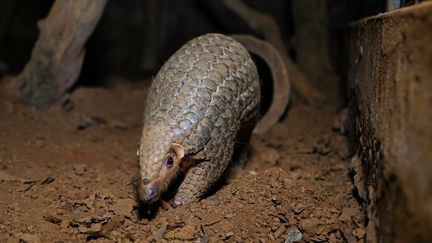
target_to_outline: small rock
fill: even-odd
[[[224,216],[226,219],[230,219],[236,216],[236,214],[234,213],[229,213]]]
[[[2,170],[0,170],[0,182],[3,181],[11,182],[12,181],[21,181],[23,180],[15,176],[11,175],[8,173]]]
[[[357,209],[356,209],[352,207],[347,207],[345,208],[344,208],[342,213],[339,217],[338,220],[346,222],[349,222],[357,213]]]
[[[33,233],[34,233],[35,229],[33,225],[29,225],[30,226],[27,226],[26,230],[28,231],[26,232]]]
[[[149,242],[156,241],[160,241],[163,237],[167,229],[168,223],[164,223],[159,229],[151,234],[147,239]]]
[[[87,232],[92,234],[97,232],[101,230],[101,226],[109,221],[112,217],[112,215],[108,214],[104,214],[106,215],[98,216],[91,216],[79,219],[72,220],[70,223],[71,226],[78,227],[80,232]],[[92,226],[95,225],[97,226]]]
[[[271,229],[272,231],[276,231],[281,225],[280,219],[278,217],[274,217],[273,220],[273,222],[271,224]]]
[[[274,238],[277,239],[283,234],[285,233],[286,229],[287,228],[283,225],[281,225],[274,233]]]
[[[115,213],[122,215],[126,217],[131,217],[131,213],[136,202],[132,199],[127,198],[125,199],[119,199],[115,205],[114,203],[113,209]]]
[[[365,178],[362,163],[360,158],[357,153],[356,155],[352,157],[351,162],[350,169],[352,170],[353,174],[352,178],[358,195],[363,201],[366,201],[367,196],[365,184]]]
[[[116,229],[122,225],[125,221],[125,219],[124,218],[120,216],[116,216],[106,224],[102,226],[101,233],[103,235],[108,235],[108,234]]]
[[[1,233],[0,231],[0,242],[7,242],[8,239],[10,239],[10,237],[9,233],[6,233],[2,231]]]
[[[312,236],[310,240],[314,242],[328,242],[329,240],[329,239],[328,235],[324,234],[321,234],[317,235],[313,237]],[[355,242],[353,241],[346,241],[349,242]]]
[[[71,97],[68,97],[64,98],[61,102],[61,108],[65,111],[70,111],[75,108],[74,102],[69,98]]]
[[[346,134],[348,129],[349,116],[349,112],[348,108],[345,108],[334,118],[333,123],[332,130],[338,132],[342,134]]]
[[[8,206],[9,211],[10,210],[19,210],[19,204],[18,203],[14,203]]]
[[[221,221],[222,220],[222,216],[219,214],[213,212],[213,213],[206,214],[203,218],[202,216],[202,222],[204,226],[207,226],[212,225]]]
[[[101,232],[102,228],[102,223],[93,223],[95,224],[91,224],[91,226],[89,228],[83,225],[80,225],[78,228],[79,232],[86,234],[97,234]]]
[[[35,182],[33,181],[31,182],[25,182],[22,187],[23,188],[21,188],[16,191],[20,192],[24,192],[30,190],[35,184]]]
[[[76,175],[83,175],[87,169],[85,168],[87,168],[87,164],[73,164],[73,168],[75,172]]]
[[[328,242],[331,243],[341,242],[341,239],[340,238],[338,239],[336,234],[335,233],[331,233],[333,234],[330,234],[328,238]]]
[[[359,240],[365,237],[366,231],[365,233],[365,229],[361,228],[357,228],[353,230],[352,234]]]
[[[205,234],[204,236],[196,241],[196,243],[208,243],[209,242],[209,238],[208,234]]]
[[[220,236],[220,237],[222,240],[226,240],[235,234],[232,232],[228,232],[226,233],[222,233]]]
[[[208,204],[214,206],[218,206],[221,202],[220,200],[213,198],[208,198],[207,200]]]
[[[104,119],[98,116],[91,116],[87,117],[84,117],[83,121],[78,125],[77,129],[80,131],[84,130],[91,126],[96,125],[103,125],[107,123],[108,122]]]
[[[183,218],[184,224],[187,225],[195,225],[193,226],[201,225],[202,223],[201,219],[197,216],[195,215],[191,215],[186,218]]]
[[[42,186],[44,184],[49,184],[51,183],[56,179],[50,176],[48,176],[41,182]]]
[[[321,225],[321,221],[319,219],[313,218],[309,218],[301,221],[300,226],[301,224],[301,229],[306,233],[311,236],[317,234],[319,234],[322,229],[321,228],[323,227],[318,227]]]
[[[300,214],[305,208],[305,207],[302,203],[298,203],[295,207],[294,212],[296,214]]]
[[[44,219],[49,222],[55,224],[60,225],[62,221],[63,220],[59,218],[48,213],[45,213],[43,216]]]
[[[176,232],[175,237],[180,240],[192,240],[196,238],[195,236],[196,230],[194,226],[190,225],[187,225],[181,228]]]
[[[252,170],[253,171],[248,171],[249,174],[254,175],[258,175],[258,173],[256,171]]]
[[[118,121],[114,121],[112,124],[114,128],[121,130],[126,130],[127,128],[126,124],[125,124],[122,122]]]
[[[32,243],[37,243],[41,242],[39,236],[34,234],[20,233],[16,235],[18,236],[17,237],[19,242]]]
[[[216,236],[211,236],[208,241],[210,243],[215,243],[220,242],[219,238],[215,237]]]
[[[269,234],[268,236],[271,241],[275,241],[274,235],[273,234]]]
[[[259,153],[257,157],[258,160],[267,162],[273,165],[275,165],[277,164],[279,159],[280,159],[280,155],[276,149],[270,147],[264,146],[263,146],[258,149]]]
[[[303,236],[302,232],[299,230],[297,226],[293,226],[289,228],[288,228],[287,232],[288,232],[285,242],[286,243],[290,243],[297,242],[301,240],[302,240]]]
[[[60,225],[61,228],[64,229],[65,229],[69,226],[70,222],[66,221],[62,221]]]
[[[271,200],[274,205],[279,205],[283,202],[281,200],[275,197],[272,197]]]
[[[107,122],[104,118],[97,116],[90,116],[91,121],[95,124],[98,125],[102,125],[107,123]]]

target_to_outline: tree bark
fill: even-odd
[[[56,99],[67,91],[77,80],[81,69],[85,53],[85,43],[95,28],[104,10],[107,0],[59,0],[54,2],[49,14],[44,20],[39,21],[38,26],[40,30],[39,37],[32,51],[31,58],[17,78],[20,99],[29,104],[37,108],[46,107],[54,103]]]

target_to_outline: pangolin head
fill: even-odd
[[[147,125],[145,124],[143,129],[139,147],[137,153],[140,172],[140,179],[138,183],[138,195],[141,201],[150,204],[158,201],[177,174],[180,167],[180,162],[184,156],[184,150],[183,146],[174,142],[170,137],[170,131],[165,130],[161,124],[155,125]]]

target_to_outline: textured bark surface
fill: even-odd
[[[85,53],[84,44],[93,31],[101,16],[107,0],[94,1],[88,0],[64,0],[55,2],[47,18],[38,23],[40,34],[32,52],[31,58],[18,78],[21,99],[35,107],[43,107],[51,104],[62,94],[75,83],[79,75]]]
[[[432,33],[430,32],[432,24],[432,3],[426,3],[380,15],[357,22],[352,28],[350,52],[350,69],[349,73],[350,103],[353,121],[353,132],[365,173],[366,189],[366,200],[368,219],[368,237],[370,241],[378,240],[382,242],[428,242],[432,240],[432,131],[431,127],[432,115],[432,46]]]

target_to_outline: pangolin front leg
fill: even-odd
[[[180,205],[195,202],[202,198],[209,190],[220,178],[228,166],[230,164],[234,148],[235,140],[233,133],[231,136],[224,139],[227,143],[223,146],[219,145],[220,146],[215,145],[216,150],[214,154],[209,160],[201,162],[192,168],[186,173],[185,178],[181,184],[175,198],[175,204]]]

